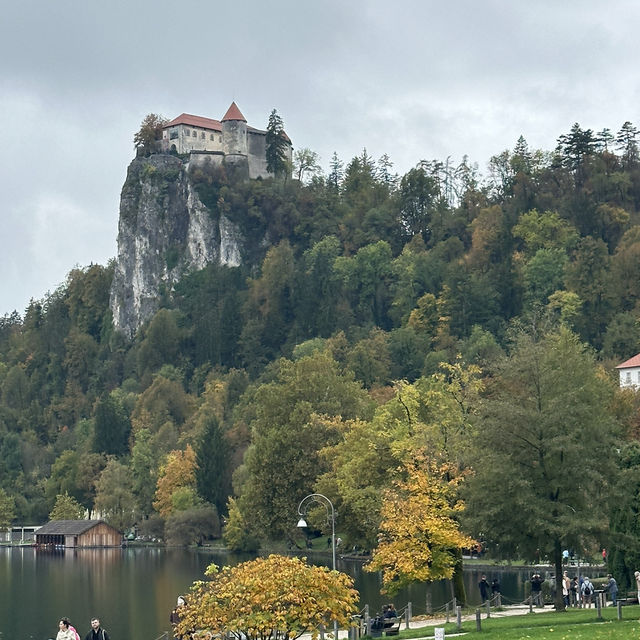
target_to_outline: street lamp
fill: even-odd
[[[315,502],[321,503],[325,508],[327,512],[327,519],[331,521],[332,532],[331,536],[332,544],[332,566],[333,570],[336,570],[336,553],[335,530],[335,512],[333,504],[324,494],[315,493],[308,495],[302,499],[298,507],[298,514],[300,517],[296,527],[303,528],[308,526],[304,518],[307,513],[308,504]]]
[[[307,523],[304,517],[307,513],[308,505],[314,502],[322,504],[325,508],[327,512],[327,519],[331,521],[332,563],[332,569],[336,571],[336,552],[335,529],[335,512],[333,504],[327,497],[322,494],[317,493],[313,493],[302,499],[298,507],[298,514],[300,518],[297,524],[297,528],[307,528]],[[334,620],[334,638],[338,640],[338,625],[337,620]]]

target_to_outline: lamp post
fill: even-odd
[[[330,499],[322,494],[316,493],[308,495],[300,501],[298,508],[298,514],[300,518],[297,524],[298,528],[306,528],[307,524],[304,517],[307,513],[308,505],[314,502],[322,504],[325,508],[327,512],[327,519],[331,521],[332,562],[332,569],[336,571],[336,552],[335,529],[335,512],[333,504]],[[338,640],[338,625],[337,620],[334,620],[334,639]]]

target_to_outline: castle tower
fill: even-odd
[[[223,138],[223,151],[225,154],[225,162],[236,163],[239,161],[246,160],[248,154],[247,135],[247,122],[234,100],[221,121]]]

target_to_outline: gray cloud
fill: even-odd
[[[119,192],[133,154],[132,137],[143,117],[151,111],[174,117],[183,111],[219,118],[234,99],[253,126],[265,126],[271,108],[278,108],[295,146],[317,150],[326,165],[335,150],[345,162],[365,148],[376,158],[387,152],[401,174],[423,159],[470,156],[483,169],[490,156],[512,146],[521,134],[535,147],[549,148],[575,121],[597,130],[608,127],[616,131],[625,120],[637,121],[638,87],[636,68],[640,6],[619,0],[613,2],[540,0],[533,3],[469,0],[445,3],[417,0],[309,3],[290,0],[217,2],[148,0],[83,3],[72,0],[25,0],[3,7],[3,37],[0,41],[0,115],[4,124],[0,160],[3,250],[0,254],[0,312],[23,311],[30,297],[39,298],[60,284],[73,266],[106,261],[115,254]]]

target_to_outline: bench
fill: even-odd
[[[383,631],[386,636],[395,635],[399,634],[401,619],[396,617],[397,618],[390,618],[384,619],[383,627]]]
[[[393,618],[387,618],[383,619],[377,618],[371,619],[371,629],[369,635],[374,638],[380,637],[384,634],[386,636],[397,635],[399,634],[401,619],[397,617]],[[366,628],[364,633],[367,633]]]

